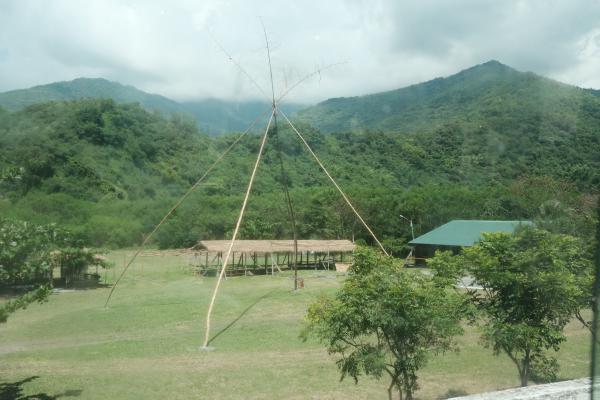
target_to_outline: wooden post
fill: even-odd
[[[265,276],[268,272],[267,263],[267,253],[265,253],[264,256],[264,262]]]
[[[221,259],[222,257],[222,252],[219,252],[218,254],[218,258],[217,262],[218,262],[216,270],[217,276],[219,276],[222,268],[222,263]]]
[[[126,266],[126,252],[124,252],[123,255],[123,268],[127,267]],[[116,280],[116,276],[115,274],[115,278]]]

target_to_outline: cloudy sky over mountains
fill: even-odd
[[[232,99],[260,98],[264,96],[256,86],[269,93],[270,86],[261,18],[266,27],[271,44],[276,90],[280,94],[308,73],[332,64],[291,92],[289,98],[295,101],[312,102],[331,97],[356,95],[392,89],[450,74],[493,58],[521,70],[528,70],[579,86],[600,89],[600,0],[499,1],[473,0],[440,1],[420,0],[243,1],[193,0],[164,1],[98,0],[5,0],[0,2],[0,92],[79,77],[103,77],[180,100],[209,97]],[[255,80],[256,85],[237,67],[236,62]]]

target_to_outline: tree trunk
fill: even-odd
[[[406,400],[413,400],[413,393],[412,391],[414,387],[411,383],[412,382],[406,370],[403,374],[404,382],[404,387],[406,394]]]
[[[521,380],[521,387],[524,387],[528,386],[528,382],[530,366],[530,351],[526,349],[524,357],[522,361],[522,367],[520,376]]]
[[[388,388],[388,400],[392,400],[393,399],[392,395],[392,391],[394,384],[393,386],[393,381]]]
[[[399,400],[403,400],[403,393],[401,389],[400,385],[397,385],[397,377],[392,377],[392,380],[389,387],[388,388],[388,400],[392,400],[393,398],[393,391],[394,387],[396,387],[398,391],[399,395]]]

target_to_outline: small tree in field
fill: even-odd
[[[562,330],[572,318],[578,316],[582,307],[587,307],[592,288],[593,271],[589,257],[585,252],[581,243],[574,237],[556,234],[533,228],[524,228],[511,235],[503,233],[486,234],[481,242],[470,248],[465,249],[462,255],[452,256],[448,253],[439,253],[428,263],[440,275],[455,278],[467,273],[473,276],[484,290],[472,292],[474,302],[481,312],[481,325],[484,342],[493,349],[496,354],[505,353],[517,367],[521,385],[526,386],[533,373],[546,380],[553,380],[556,376],[558,364],[555,358],[548,355],[548,349],[557,351],[566,338]]]
[[[47,298],[51,291],[52,270],[59,254],[61,260],[69,268],[69,272],[79,272],[89,265],[98,265],[104,267],[109,267],[107,263],[96,258],[94,252],[82,247],[82,242],[69,233],[52,225],[42,226],[23,221],[0,219],[0,286],[12,287],[16,286],[29,289],[26,293],[0,305],[0,323],[5,322],[10,314],[18,310],[26,307],[34,301],[43,302]]]
[[[453,336],[463,333],[460,324],[466,299],[454,291],[449,290],[437,280],[424,276],[418,272],[406,271],[391,258],[363,248],[355,253],[355,262],[348,277],[340,291],[333,297],[322,297],[309,307],[303,337],[312,334],[326,344],[329,352],[339,356],[337,363],[341,373],[341,380],[350,375],[356,382],[362,374],[380,378],[386,373],[390,379],[387,396],[391,399],[395,388],[401,398],[412,399],[417,386],[417,373],[426,363],[430,355],[454,348]]]

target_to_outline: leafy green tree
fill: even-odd
[[[326,344],[329,352],[338,356],[337,364],[341,373],[341,380],[350,375],[356,382],[362,374],[380,379],[386,373],[390,379],[388,395],[391,400],[394,389],[398,391],[400,398],[412,399],[417,387],[417,373],[427,362],[431,355],[454,348],[454,337],[463,332],[460,322],[465,310],[465,297],[429,277],[403,269],[393,258],[383,256],[373,250],[362,248],[355,253],[355,263],[341,290],[333,297],[322,297],[309,307],[306,318],[306,325],[302,334],[305,339],[310,335],[314,335]]]
[[[32,284],[32,289],[24,294],[3,304],[0,308],[0,323],[5,322],[10,314],[27,306],[34,301],[43,302],[49,294],[52,264],[49,252],[51,240],[53,235],[51,229],[20,221],[0,220],[0,286]]]
[[[50,287],[47,285],[43,285],[41,286],[13,299],[6,302],[0,307],[0,323],[3,323],[7,321],[9,315],[20,309],[24,309],[30,304],[36,301],[40,303],[45,302],[51,291]]]
[[[574,317],[579,315],[582,308],[590,306],[593,278],[591,262],[580,240],[568,235],[555,234],[542,230],[528,227],[517,231],[514,235],[502,233],[485,234],[481,242],[470,248],[466,248],[462,255],[452,256],[448,253],[438,253],[428,264],[449,282],[465,274],[471,274],[484,290],[471,292],[474,303],[481,312],[480,324],[485,344],[492,348],[495,354],[505,353],[517,367],[521,385],[526,387],[532,374],[550,381],[556,377],[558,366],[556,359],[549,354],[549,350],[557,351],[566,339],[563,331],[566,324]]]
[[[0,286],[9,287],[17,285],[30,288],[27,292],[3,304],[0,308],[0,322],[5,322],[10,314],[19,309],[24,308],[34,301],[44,302],[50,292],[52,284],[52,271],[57,262],[61,264],[66,274],[72,276],[82,272],[89,265],[98,265],[104,267],[109,267],[103,259],[98,258],[96,253],[83,247],[81,241],[67,232],[52,225],[42,226],[23,221],[0,219]]]
[[[49,255],[51,244],[55,236],[60,235],[51,227],[46,227],[22,221],[0,220],[0,283],[7,285],[19,285],[31,283],[48,283],[51,276],[52,265]]]
[[[70,286],[73,280],[81,276],[88,268],[94,266],[104,268],[108,268],[109,264],[104,257],[88,248],[82,247],[69,246],[54,251],[50,254],[53,262],[61,267],[61,277],[64,278],[66,287]]]

